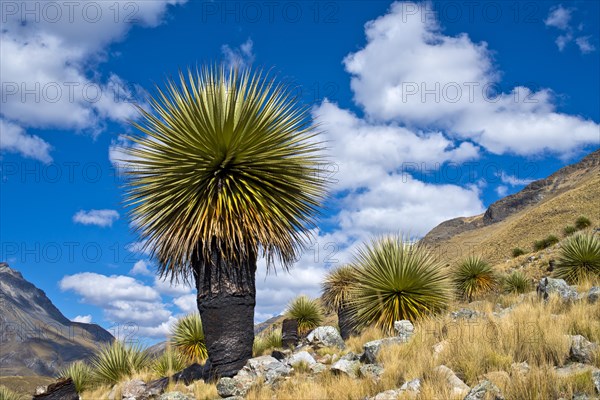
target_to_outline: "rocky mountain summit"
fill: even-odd
[[[58,370],[72,362],[89,358],[100,345],[109,343],[115,339],[110,333],[97,325],[70,321],[56,308],[44,292],[25,279],[20,272],[9,267],[8,263],[0,263],[0,376],[31,376],[35,375],[54,376]]]

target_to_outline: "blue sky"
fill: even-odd
[[[278,313],[298,293],[318,294],[320,278],[329,266],[349,260],[353,248],[370,235],[401,230],[419,236],[446,219],[480,213],[492,202],[578,159],[600,146],[600,38],[599,3],[594,1],[551,2],[517,2],[499,1],[410,3],[378,1],[222,2],[155,0],[149,1],[47,3],[43,2],[2,2],[1,73],[2,84],[1,137],[1,257],[44,291],[67,317],[96,322],[122,336],[131,335],[152,342],[164,336],[176,317],[195,309],[193,290],[180,285],[173,288],[155,279],[153,261],[139,251],[122,204],[122,181],[118,173],[121,146],[131,146],[122,135],[132,130],[126,121],[137,116],[131,105],[181,69],[217,62],[270,69],[297,88],[303,102],[313,107],[313,115],[330,144],[331,175],[336,180],[313,244],[290,273],[266,276],[262,262],[258,274],[257,321]]]

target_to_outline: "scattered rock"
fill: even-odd
[[[432,346],[434,357],[438,357],[445,349],[448,345],[448,340],[444,340],[442,341],[437,343]]]
[[[515,363],[511,364],[511,371],[513,374],[517,374],[524,375],[528,373],[530,369],[530,367],[527,362],[522,362],[520,363]]]
[[[123,399],[134,400],[143,398],[147,398],[146,393],[145,395],[146,389],[146,384],[144,381],[137,379],[131,380],[124,383],[121,388],[121,394]]]
[[[539,296],[545,300],[546,300],[552,295],[556,295],[566,302],[579,300],[579,296],[575,288],[568,285],[565,280],[561,279],[557,279],[551,278],[546,277],[546,278],[541,279],[536,290]]]
[[[310,366],[316,363],[316,362],[312,355],[306,351],[300,351],[302,352],[295,353],[290,356],[287,361],[288,364],[293,367],[295,365],[299,363],[303,362],[309,366]]]
[[[332,355],[330,354],[326,354],[322,356],[317,356],[316,360],[318,363],[327,364],[331,364],[332,362]]]
[[[503,400],[505,399],[498,387],[488,380],[484,380],[479,383],[469,391],[464,400],[485,400],[489,399],[498,400]]]
[[[586,363],[590,363],[592,362],[599,347],[598,344],[589,341],[581,335],[576,335],[572,336],[569,336],[570,342],[569,359],[576,362]]]
[[[410,321],[406,320],[403,320],[399,321],[395,321],[394,324],[394,328],[397,333],[397,336],[401,338],[404,342],[407,342],[414,334],[414,327],[412,323]]]
[[[474,319],[483,316],[483,313],[479,312],[475,310],[464,308],[461,309],[450,313],[451,316],[453,320],[459,319]]]
[[[292,354],[292,351],[288,349],[284,349],[286,350],[273,350],[271,354],[271,356],[275,358],[280,361],[282,361]]]
[[[192,398],[180,392],[176,391],[174,392],[170,392],[162,394],[159,398],[159,400],[192,400]]]
[[[449,368],[444,365],[441,365],[433,369],[434,371],[444,376],[448,385],[452,390],[452,396],[463,396],[467,394],[470,390],[469,386],[468,386]]]
[[[361,361],[366,363],[373,364],[377,362],[377,356],[381,348],[390,345],[395,344],[399,344],[404,343],[403,339],[399,337],[392,337],[371,341],[364,344],[363,347],[364,352]]]
[[[360,360],[360,357],[354,353],[350,351],[342,356],[340,359],[341,360],[353,361],[357,361]]]
[[[600,369],[599,369],[592,372],[592,379],[597,393],[600,394]]]
[[[241,380],[233,378],[224,377],[219,379],[216,385],[217,391],[219,395],[224,398],[229,398],[235,396],[245,396],[247,392],[253,384],[250,382]]]
[[[267,384],[273,383],[281,378],[290,374],[292,370],[292,368],[271,356],[263,356],[254,358],[248,360],[245,367],[241,370],[247,370],[251,376],[264,377]],[[237,373],[236,378],[240,373]]]
[[[207,371],[210,367],[209,362],[211,361],[207,361],[207,365],[203,366],[197,363],[193,364],[181,371],[173,375],[172,379],[177,382],[182,382],[187,386],[195,381],[204,379],[206,377],[205,370]]]
[[[299,339],[298,330],[298,321],[295,319],[284,319],[282,322],[282,345],[284,348],[295,347],[297,344]]]
[[[384,368],[378,365],[372,364],[367,364],[365,365],[361,365],[359,369],[360,374],[362,377],[371,379],[376,381],[380,379],[381,376],[384,372]]]
[[[340,334],[337,329],[331,326],[323,326],[317,328],[310,332],[307,338],[308,343],[317,348],[324,347],[337,347],[341,349],[345,348],[345,344]]]
[[[595,304],[600,298],[600,287],[595,286],[590,289],[587,295],[587,301],[591,304]]]
[[[310,368],[311,372],[312,372],[315,374],[319,374],[327,370],[327,366],[321,363],[317,362],[316,363],[311,365]]]
[[[417,378],[406,382],[400,387],[400,390],[401,394],[405,394],[409,397],[416,397],[420,392],[421,384],[421,380]]]
[[[557,376],[562,377],[569,377],[575,375],[581,374],[589,371],[593,371],[598,370],[591,365],[580,363],[572,363],[561,367],[554,367],[554,370]]]
[[[34,395],[32,399],[57,400],[79,400],[79,396],[75,388],[75,384],[71,378],[61,378],[56,382],[51,384],[46,387],[43,393]]]
[[[47,386],[39,386],[36,388],[35,395],[40,395],[46,393],[47,388],[45,387]]]
[[[342,373],[347,375],[352,378],[357,378],[360,366],[361,366],[360,361],[354,360],[356,361],[352,361],[341,359],[335,363],[331,367],[331,371],[338,374]]]

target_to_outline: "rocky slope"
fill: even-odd
[[[100,345],[111,342],[114,338],[110,333],[97,325],[73,322],[67,319],[52,303],[45,293],[23,278],[21,273],[11,268],[5,263],[0,263],[0,376],[31,376],[35,375],[50,376],[55,375],[58,370],[71,362],[88,358]]]
[[[493,262],[500,262],[509,257],[512,248],[521,247],[527,250],[531,247],[532,242],[550,234],[560,236],[564,226],[573,224],[575,219],[581,215],[588,216],[596,226],[600,223],[600,150],[596,150],[577,163],[562,168],[548,177],[532,182],[519,192],[501,199],[489,206],[485,213],[476,216],[455,218],[441,223],[432,230],[421,241],[438,251],[442,259],[451,263],[471,252],[480,253]]]

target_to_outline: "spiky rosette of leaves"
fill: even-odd
[[[204,332],[201,319],[199,313],[192,313],[178,320],[172,331],[171,343],[175,349],[179,352],[190,362],[201,362],[208,358],[208,355],[205,340]]]
[[[520,294],[528,292],[532,286],[530,281],[521,271],[515,271],[510,274],[504,278],[503,283],[503,288],[505,292],[509,293]]]
[[[337,312],[339,308],[347,304],[350,299],[350,289],[356,284],[357,280],[355,269],[352,265],[344,265],[343,266],[330,270],[326,275],[322,283],[322,290],[323,294],[321,298],[325,307],[328,311]]]
[[[82,361],[77,361],[60,370],[58,374],[58,378],[72,378],[76,390],[79,394],[93,386],[93,371],[89,365]]]
[[[445,309],[451,298],[451,286],[443,267],[428,251],[423,245],[412,243],[399,235],[375,238],[358,249],[354,261],[357,283],[350,290],[350,307],[356,315],[356,324],[363,327],[373,325],[387,332],[393,332],[394,321],[406,319],[413,321],[421,317]]]
[[[210,259],[216,250],[233,262],[264,253],[270,267],[276,259],[286,268],[295,261],[310,228],[315,226],[314,220],[325,192],[323,145],[317,139],[309,108],[300,106],[287,84],[277,82],[266,73],[225,69],[221,67],[210,67],[180,75],[178,81],[168,80],[165,90],[157,88],[157,95],[148,99],[149,111],[139,107],[141,121],[132,123],[140,132],[128,138],[135,143],[126,149],[127,203],[131,208],[131,219],[142,239],[146,240],[159,262],[159,271],[172,277],[189,277],[191,259]]]
[[[128,345],[115,340],[112,344],[101,348],[91,360],[91,364],[93,371],[95,380],[101,383],[116,384],[122,379],[142,370],[150,364],[150,359],[146,350],[139,345]]]
[[[579,233],[565,240],[562,246],[558,257],[556,261],[555,277],[564,279],[570,283],[577,283],[582,279],[590,277],[600,277],[600,240],[597,235]]]
[[[490,292],[495,288],[499,281],[492,267],[480,257],[476,256],[470,256],[458,265],[453,274],[453,281],[456,289],[459,295],[471,301],[475,297]]]
[[[179,352],[168,347],[152,364],[152,370],[161,376],[170,376],[177,372],[183,370],[187,365],[187,361],[186,357]]]
[[[300,334],[305,334],[317,327],[323,322],[323,311],[321,306],[316,299],[312,299],[305,295],[301,295],[292,300],[288,306],[285,315],[289,318],[296,319],[298,323],[298,330]]]

